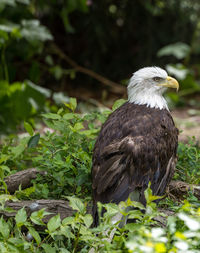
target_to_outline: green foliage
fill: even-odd
[[[186,44],[181,42],[176,42],[178,43],[168,45],[159,50],[157,54],[159,58],[160,57],[165,56],[172,55],[178,59],[178,60],[183,59],[188,55],[190,51],[190,47]]]
[[[29,81],[23,82],[24,83],[16,82],[18,83],[9,84],[5,81],[0,81],[0,133],[5,132],[10,132],[17,129],[16,127],[20,122],[29,120],[42,111],[45,110],[46,99],[50,97],[50,91],[46,89],[40,87],[36,85]]]
[[[190,139],[188,144],[179,143],[178,152],[178,162],[176,168],[175,179],[181,180],[187,182],[191,184],[199,184],[200,182],[200,170],[199,172],[200,164],[200,148],[197,143],[196,145],[195,139]]]
[[[34,186],[29,189],[20,190],[16,193],[18,198],[59,198],[63,196],[70,196],[75,195],[81,197],[90,197],[91,185],[90,171],[92,163],[92,153],[96,137],[99,131],[100,123],[104,122],[110,112],[106,111],[102,113],[94,112],[89,114],[81,115],[75,112],[77,104],[75,99],[71,98],[69,103],[65,103],[65,107],[59,109],[57,113],[47,113],[42,116],[47,127],[44,134],[40,134],[28,123],[24,121],[24,127],[28,133],[28,136],[18,139],[11,137],[5,143],[1,145],[0,162],[0,175],[1,179],[17,170],[22,170],[27,168],[28,166],[35,167],[46,172],[46,177],[39,176],[35,181]],[[175,179],[183,180],[190,183],[199,184],[200,149],[195,143],[195,141],[190,141],[189,144],[179,143],[178,152],[179,158],[175,175]],[[124,100],[118,100],[113,107],[114,111]],[[2,183],[2,190],[6,192],[6,186]]]
[[[175,252],[199,252],[200,248],[199,238],[200,230],[200,209],[185,201],[183,205],[177,210],[175,215],[167,217],[166,226],[161,228],[154,218],[165,215],[159,212],[156,205],[153,201],[158,197],[153,196],[150,187],[145,192],[147,203],[146,212],[141,211],[145,208],[141,204],[129,199],[125,202],[121,202],[118,206],[112,203],[104,205],[106,211],[101,219],[100,225],[96,228],[91,228],[92,221],[92,216],[86,213],[86,205],[79,198],[69,197],[70,205],[74,211],[74,215],[61,220],[59,215],[53,216],[46,225],[42,220],[48,213],[43,209],[32,213],[29,219],[27,215],[25,209],[20,209],[15,216],[15,220],[9,219],[6,222],[1,216],[0,223],[0,248],[1,252],[73,252],[88,252],[93,249],[97,252],[150,252],[154,253]],[[135,222],[125,224],[121,227],[118,222],[114,223],[113,218],[117,213],[135,220]],[[36,224],[38,231],[34,228]],[[39,228],[43,226],[43,231]]]
[[[91,159],[94,142],[99,130],[99,123],[104,121],[108,115],[107,111],[100,113],[96,112],[89,114],[81,115],[75,112],[77,104],[76,99],[70,98],[69,103],[65,103],[65,108],[59,109],[57,113],[47,113],[42,115],[42,116],[47,127],[46,133],[41,135],[33,130],[32,126],[28,123],[24,121],[24,127],[28,133],[30,135],[19,140],[17,145],[8,147],[7,143],[2,146],[2,150],[0,158],[2,173],[2,178],[14,169],[21,170],[25,168],[28,164],[41,170],[46,171],[46,177],[38,177],[33,188],[24,191],[20,190],[17,192],[17,196],[25,197],[48,198],[60,198],[61,196],[72,195],[76,194],[78,196],[87,197],[90,193],[91,187],[90,180]],[[10,142],[14,142],[12,138]]]
[[[116,101],[115,102],[112,107],[113,112],[114,111],[125,103],[127,101],[124,99],[119,99]]]
[[[173,1],[156,1],[155,3],[126,1],[122,4],[111,0],[110,2],[104,1],[98,2],[82,0],[67,0],[59,1],[53,0],[49,2],[42,0],[35,1],[29,0],[1,0],[0,5],[0,51],[1,55],[0,68],[0,133],[11,132],[17,128],[24,120],[33,123],[33,117],[39,113],[47,111],[46,105],[51,102],[44,103],[44,99],[40,99],[38,94],[33,98],[31,93],[25,91],[24,86],[30,85],[46,98],[50,98],[50,95],[39,90],[38,85],[44,86],[54,89],[62,90],[69,79],[76,86],[76,80],[83,85],[84,79],[79,77],[77,69],[63,63],[63,54],[58,53],[53,43],[48,43],[55,37],[63,52],[68,52],[73,59],[82,66],[86,64],[85,59],[87,59],[87,65],[92,69],[119,82],[125,79],[140,66],[156,64],[163,65],[167,62],[180,62],[185,69],[181,73],[175,64],[171,65],[171,70],[177,75],[181,76],[180,86],[181,90],[179,94],[170,93],[168,97],[172,105],[182,105],[187,102],[182,97],[200,90],[198,81],[199,77],[194,76],[199,65],[191,66],[192,59],[199,55],[199,40],[198,12],[200,8],[198,1],[181,1],[181,3]],[[56,104],[68,102],[68,98],[61,91],[52,96]],[[147,36],[146,31],[147,27],[152,36],[148,43],[140,43]],[[176,17],[177,26],[172,26],[170,22],[174,22],[174,10],[177,10]],[[57,111],[53,105],[48,111]],[[92,81],[86,78],[84,83],[88,84]],[[17,82],[18,90],[14,90]],[[163,17],[164,23],[159,21]],[[88,30],[88,23],[92,24]],[[141,22],[145,29],[141,29]],[[133,14],[128,12],[133,9]],[[136,32],[132,32],[132,26]],[[130,39],[135,43],[129,43]],[[33,81],[24,82],[27,79]],[[159,57],[156,59],[157,51]],[[94,48],[95,44],[99,49]],[[169,31],[169,27],[174,28]]]
[[[67,104],[56,113],[46,113],[42,115],[45,123],[48,128],[46,132],[39,135],[28,122],[24,122],[24,126],[29,136],[19,139],[11,138],[1,145],[0,160],[1,191],[0,200],[0,210],[10,212],[9,208],[5,208],[5,201],[10,200],[38,198],[68,198],[70,207],[74,210],[74,215],[61,220],[60,215],[52,216],[46,225],[42,219],[49,214],[43,209],[32,213],[29,218],[24,207],[18,211],[14,219],[5,220],[1,216],[0,223],[0,252],[87,252],[92,248],[99,252],[174,252],[187,251],[198,252],[200,248],[199,240],[200,228],[200,213],[198,200],[189,192],[187,198],[191,203],[185,200],[183,204],[175,205],[168,200],[164,201],[165,206],[172,207],[176,214],[168,217],[166,227],[160,227],[155,218],[164,214],[159,211],[155,202],[159,197],[152,195],[150,185],[144,194],[147,201],[146,208],[140,203],[133,201],[129,198],[126,202],[122,202],[118,205],[112,203],[103,205],[99,203],[99,214],[104,207],[106,211],[97,228],[91,228],[93,221],[92,216],[87,213],[87,203],[91,197],[91,181],[90,177],[91,159],[94,142],[99,130],[100,123],[104,122],[110,112],[106,111],[102,113],[95,112],[83,115],[76,113],[77,101],[72,97]],[[199,183],[200,149],[192,139],[188,144],[179,144],[178,152],[179,158],[176,171],[175,178],[191,183]],[[12,196],[8,193],[4,178],[17,170],[25,169],[30,166],[46,171],[46,176],[39,175],[33,186],[24,190],[20,189]],[[113,111],[124,101],[119,100],[114,104]],[[115,217],[119,215],[123,218],[114,222]],[[133,219],[134,223],[124,223],[128,219]],[[39,229],[41,225],[43,230]]]

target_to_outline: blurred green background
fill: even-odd
[[[77,97],[79,104],[78,110],[85,111],[104,106],[111,106],[114,100],[120,98],[126,98],[126,85],[133,72],[141,67],[157,65],[166,69],[170,75],[174,76],[180,81],[180,93],[168,93],[167,98],[171,108],[185,106],[199,109],[200,102],[200,0],[151,0],[147,1],[137,0],[103,0],[99,1],[89,0],[0,0],[0,119],[0,133],[7,133],[20,130],[23,121],[28,121],[34,126],[37,116],[43,112],[56,111],[64,102],[68,102],[70,97]]]

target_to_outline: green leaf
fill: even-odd
[[[144,193],[146,200],[148,204],[154,201],[155,200],[163,198],[163,196],[156,196],[152,195],[152,191],[150,187],[151,185],[150,181],[148,187],[144,192]]]
[[[75,218],[73,217],[66,217],[67,218],[63,219],[62,223],[64,227],[65,226],[71,224],[75,221]]]
[[[13,155],[13,158],[17,158],[18,156],[22,154],[26,147],[28,142],[30,139],[30,137],[26,137],[22,139],[21,138],[19,145],[15,147],[10,148]]]
[[[9,173],[10,173],[10,168],[9,167],[5,165],[1,165],[0,168],[3,172],[5,171]]]
[[[55,65],[57,66],[53,66],[50,70],[51,73],[53,73],[56,80],[60,80],[62,78],[63,74],[63,70],[60,65]]]
[[[148,204],[150,201],[151,203],[150,199],[152,196],[152,191],[150,187],[151,185],[151,184],[149,181],[148,187],[144,192],[145,198]]]
[[[0,222],[0,232],[5,239],[7,239],[8,238],[10,233],[10,229],[8,223],[2,218],[4,217],[1,217]]]
[[[40,138],[40,134],[38,134],[40,133],[36,134],[30,138],[29,142],[28,143],[28,148],[33,148],[37,146]]]
[[[45,251],[45,253],[56,253],[56,249],[52,247],[48,244],[44,244],[44,242],[41,246]]]
[[[5,202],[10,200],[14,201],[18,201],[18,200],[15,196],[7,194],[0,194],[0,203],[5,203]]]
[[[75,115],[74,113],[67,113],[63,115],[63,119],[68,120],[72,119],[76,116]]]
[[[37,243],[37,245],[39,245],[41,241],[41,239],[39,233],[32,227],[28,227],[29,232],[33,237]]]
[[[130,196],[131,198],[131,193],[129,197],[127,200],[127,204],[128,206],[132,206],[143,210],[144,209],[145,209],[144,205],[141,203],[140,202],[131,200]],[[123,208],[123,201],[121,205],[120,203],[119,206]]]
[[[117,205],[114,203],[108,203],[110,204],[106,204],[104,205],[107,211],[108,212],[104,214],[111,216],[112,216],[118,213],[119,213],[119,209],[118,205]]]
[[[123,99],[119,99],[115,101],[112,107],[113,112],[114,111],[125,103],[127,100]]]
[[[26,212],[24,208],[23,208],[19,210],[16,215],[15,218],[16,223],[18,227],[20,227],[25,224],[26,220],[27,220],[27,216]]]
[[[24,127],[31,137],[32,135],[33,137],[34,131],[32,127],[28,122],[24,122]]]
[[[82,217],[83,220],[87,228],[89,228],[93,222],[93,219],[91,215],[90,214],[86,214],[86,215]]]
[[[69,101],[69,103],[64,103],[66,107],[70,108],[73,112],[74,112],[77,106],[77,102],[76,98],[70,98]]]
[[[89,130],[85,130],[80,132],[81,135],[86,135],[88,137],[95,137],[96,135],[99,131],[99,129],[91,129]]]
[[[11,157],[9,155],[1,154],[0,159],[0,164],[5,162]]]
[[[69,201],[70,201],[69,206],[71,206],[73,210],[77,210],[78,211],[82,214],[86,211],[85,208],[85,207],[81,200],[75,197],[67,197]]]
[[[13,245],[17,246],[20,245],[18,246],[24,245],[24,241],[22,239],[18,238],[12,238],[12,237],[8,239],[8,242],[13,244]],[[20,251],[13,251],[13,253],[16,252],[17,253]],[[6,253],[9,251],[5,251]]]
[[[184,80],[190,72],[191,71],[184,66],[185,65],[179,64],[174,65],[176,64],[171,65],[173,64],[168,64],[166,67],[167,72],[171,75],[175,76],[178,80]]]
[[[60,108],[57,112],[58,116],[59,115],[62,113],[64,109],[62,108]]]
[[[160,57],[165,56],[172,55],[178,59],[182,59],[186,57],[189,54],[190,50],[190,45],[189,47],[186,43],[178,42],[177,43],[171,44],[166,46],[162,48],[158,51],[157,56]]]
[[[36,224],[39,225],[44,225],[44,222],[42,220],[45,216],[51,214],[51,213],[45,211],[45,208],[43,208],[39,210],[32,213],[30,217],[31,221]]]
[[[61,221],[59,213],[58,215],[52,217],[49,221],[47,225],[47,227],[50,233],[54,232],[61,224]]]
[[[52,97],[54,101],[57,105],[63,105],[64,103],[68,103],[69,101],[69,97],[67,96],[62,92],[54,92],[53,95],[53,97]]]
[[[77,122],[74,126],[73,129],[76,131],[78,131],[84,128],[83,124],[81,122]]]
[[[76,98],[70,98],[69,103],[70,101],[71,107],[71,108],[74,112],[77,106],[77,102]]]
[[[143,214],[142,213],[141,211],[137,210],[131,210],[127,213],[129,213],[128,217],[130,218],[128,219],[141,219]]]
[[[42,115],[44,118],[56,120],[57,119],[61,119],[61,116],[58,114],[50,113],[46,113],[48,114],[42,114]]]
[[[35,20],[27,20],[23,19],[21,23],[22,27],[21,32],[21,36],[25,38],[29,41],[41,41],[52,40],[53,38],[53,37],[49,31],[46,27],[41,25],[39,20],[33,19]]]
[[[40,100],[42,100],[44,99],[43,103],[44,101],[45,103],[45,98],[49,98],[51,95],[51,91],[49,89],[41,87],[42,86],[37,85],[29,80],[26,80],[25,84],[26,84],[28,91],[28,95],[34,99],[37,103],[38,104],[40,104]]]

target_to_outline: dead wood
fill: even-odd
[[[46,200],[42,199],[40,200],[36,200],[13,202],[10,201],[6,202],[6,207],[11,207],[14,211],[10,213],[2,211],[0,212],[5,218],[14,217],[17,211],[22,208],[25,207],[28,216],[30,216],[32,212],[45,208],[45,210],[52,214],[45,216],[44,221],[46,224],[50,218],[56,214],[60,214],[61,219],[71,216],[76,212],[69,206],[69,202],[65,200]],[[44,175],[47,173],[33,168],[18,172],[6,178],[5,181],[7,185],[8,191],[13,194],[19,187],[21,185],[22,189],[29,188],[32,184],[31,180],[36,178],[38,174]],[[195,196],[200,200],[200,186],[196,185],[191,185],[181,181],[171,181],[167,189],[167,193],[172,199],[177,200],[182,200],[189,190],[192,191]],[[171,211],[163,209],[159,210],[166,215],[162,216],[159,216],[154,219],[159,222],[161,226],[166,226],[166,217],[175,214]],[[91,203],[88,204],[87,212],[91,214]]]
[[[200,187],[199,185],[189,184],[182,181],[171,181],[168,187],[167,192],[170,197],[175,200],[180,200],[184,199],[184,195],[185,197],[188,193],[188,191],[192,191],[195,197],[196,196],[200,201]]]
[[[31,181],[36,178],[38,174],[43,175],[47,174],[46,173],[45,171],[39,171],[39,170],[35,168],[31,168],[26,170],[20,171],[18,172],[5,178],[5,182],[7,186],[7,190],[12,194],[13,193],[17,190],[18,190],[20,185],[21,185],[21,188],[24,189],[29,187],[32,185]]]
[[[1,214],[6,218],[14,217],[15,216],[17,211],[24,207],[26,211],[28,216],[30,216],[32,212],[38,211],[39,210],[45,208],[45,211],[51,213],[42,220],[46,223],[47,223],[49,219],[57,214],[60,214],[61,219],[63,219],[67,217],[72,216],[76,211],[72,209],[69,205],[69,202],[65,200],[52,200],[42,199],[40,200],[32,200],[15,202],[9,201],[6,202],[5,207],[9,207],[15,211],[11,212],[0,211],[0,215]],[[91,214],[92,211],[90,203],[89,205],[88,203],[87,212]]]
[[[43,175],[47,174],[46,173],[45,171],[41,171],[35,168],[31,168],[26,170],[20,171],[16,173],[5,178],[5,182],[8,190],[11,194],[18,190],[18,189],[21,184],[21,188],[24,189],[30,187],[32,184],[31,180],[36,178],[38,174]],[[190,189],[196,197],[200,200],[200,186],[196,185],[192,185],[182,181],[174,181],[172,180],[169,185],[167,189],[167,194],[174,199],[183,199],[185,194],[187,194]]]
[[[44,223],[47,223],[51,217],[57,215],[55,214],[60,214],[61,219],[63,219],[67,217],[72,216],[76,211],[72,209],[69,205],[69,202],[64,200],[48,200],[43,199],[39,200],[25,201],[14,202],[8,201],[5,206],[11,208],[16,211],[12,212],[8,212],[0,211],[0,215],[1,213],[6,219],[15,216],[17,211],[24,207],[26,211],[28,216],[30,216],[32,212],[37,211],[43,208],[45,208],[46,211],[50,213],[50,214],[46,216],[43,220]],[[159,209],[159,213],[160,212],[164,214],[164,216],[159,216],[153,219],[156,221],[160,224],[161,228],[162,227],[166,226],[167,217],[175,214],[174,213],[174,212],[170,210],[163,209]],[[87,207],[87,213],[91,214],[92,210],[91,203],[89,203]]]

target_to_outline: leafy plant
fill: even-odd
[[[22,82],[17,82],[9,85],[6,81],[0,81],[0,133],[5,132],[9,133],[16,129],[16,128],[22,121],[26,121],[32,118],[40,112],[45,110],[46,104],[46,98],[49,98],[51,94],[49,90],[38,86],[29,81]]]
[[[20,139],[11,136],[1,144],[0,161],[1,192],[0,199],[0,211],[12,211],[4,205],[7,200],[42,198],[68,198],[71,207],[74,211],[74,215],[61,220],[60,215],[52,216],[48,223],[44,224],[43,219],[48,213],[43,209],[32,213],[29,218],[24,208],[18,211],[14,219],[5,220],[1,216],[0,223],[0,252],[87,252],[91,249],[100,252],[182,252],[190,251],[195,252],[200,251],[199,236],[200,232],[199,201],[189,192],[187,199],[181,204],[177,202],[176,206],[172,200],[165,200],[164,204],[166,208],[174,207],[175,214],[168,217],[158,210],[155,200],[161,197],[152,196],[150,185],[145,192],[147,203],[146,208],[141,204],[130,199],[117,205],[113,203],[103,205],[99,202],[99,213],[104,207],[105,211],[98,227],[92,228],[92,217],[87,211],[87,204],[91,198],[91,185],[90,172],[93,146],[101,124],[111,111],[97,112],[82,115],[75,112],[77,104],[76,99],[72,98],[56,113],[46,113],[42,115],[47,128],[45,132],[40,134],[27,122],[23,123],[28,135]],[[179,159],[174,179],[183,180],[189,183],[198,183],[200,150],[194,139],[187,144],[180,143],[178,150]],[[24,190],[20,189],[13,195],[9,195],[4,179],[8,175],[17,171],[25,169],[30,166],[47,171],[47,176],[38,176],[33,186]],[[168,225],[161,227],[157,221],[158,216],[165,217]],[[115,103],[113,111],[125,101],[121,100]],[[135,222],[126,223],[129,218]],[[116,220],[116,215],[120,215],[120,219]]]
[[[46,225],[42,219],[49,214],[43,209],[33,212],[29,218],[24,208],[20,209],[17,213],[14,220],[10,219],[6,221],[1,216],[0,223],[0,248],[1,252],[72,252],[89,252],[90,248],[97,252],[150,252],[154,253],[169,252],[185,252],[187,251],[198,252],[200,248],[199,238],[200,226],[199,208],[197,208],[186,201],[177,211],[175,215],[167,217],[167,225],[161,228],[155,220],[156,217],[163,214],[159,212],[154,201],[157,197],[153,196],[150,187],[145,191],[145,195],[147,202],[146,211],[140,211],[145,209],[141,204],[133,201],[129,199],[125,202],[121,202],[118,206],[112,203],[103,205],[106,209],[100,224],[97,228],[91,228],[92,221],[92,216],[86,212],[86,206],[83,201],[75,197],[68,197],[71,207],[74,211],[74,215],[61,220],[59,215],[51,217]],[[120,220],[114,224],[112,218],[118,213],[135,219],[135,222],[124,224],[124,226],[119,226]]]
[[[90,195],[91,184],[90,173],[93,147],[96,136],[99,130],[100,122],[104,122],[109,112],[108,110],[103,113],[96,112],[89,114],[81,115],[75,112],[77,104],[76,99],[71,98],[69,102],[65,104],[65,108],[59,109],[57,113],[47,113],[42,115],[42,116],[47,127],[48,127],[46,133],[40,136],[37,132],[35,133],[32,127],[29,123],[25,122],[24,126],[30,136],[26,136],[20,140],[17,146],[9,147],[6,145],[2,147],[2,166],[8,166],[8,168],[20,170],[27,166],[31,162],[31,166],[47,172],[45,178],[39,177],[35,183],[35,192],[31,197],[56,198],[63,196],[76,194],[78,196],[86,196]]]
[[[176,42],[178,43],[168,45],[160,49],[157,54],[159,58],[160,57],[165,56],[172,55],[178,59],[183,59],[188,55],[190,51],[190,47],[186,44],[181,42]]]
[[[188,144],[179,143],[178,152],[178,162],[176,168],[176,172],[174,178],[180,180],[185,181],[192,184],[199,184],[200,182],[200,170],[199,172],[200,164],[200,147],[196,143],[194,138],[189,140]]]

